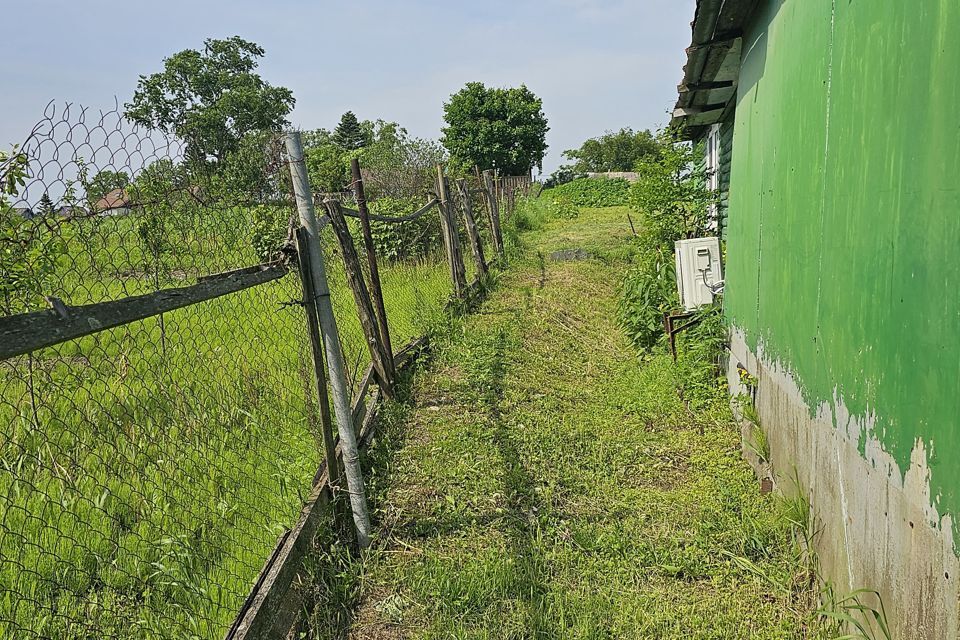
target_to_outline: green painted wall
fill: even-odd
[[[784,0],[770,2],[745,38],[734,134],[729,217],[726,307],[732,323],[745,330],[752,348],[762,340],[766,356],[777,359],[798,378],[810,408],[839,396],[854,415],[876,415],[876,435],[905,472],[915,440],[922,439],[931,452],[931,486],[941,512],[960,514],[960,188],[960,2],[954,0]]]

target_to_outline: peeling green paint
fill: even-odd
[[[960,3],[955,0],[785,0],[770,3],[746,35],[737,106],[731,174],[726,304],[731,323],[745,331],[753,349],[762,341],[765,354],[788,368],[801,383],[810,410],[840,397],[852,414],[876,416],[874,434],[905,473],[915,442],[922,439],[930,453],[931,487],[941,513],[960,513],[960,424],[960,86]]]

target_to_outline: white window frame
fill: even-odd
[[[708,189],[715,192],[719,190],[719,178],[720,168],[719,164],[721,139],[720,132],[721,124],[713,124],[708,131],[706,138],[705,153],[705,161],[707,177],[707,185]],[[718,227],[719,221],[719,212],[717,204],[710,204],[708,211],[708,228],[715,231]]]

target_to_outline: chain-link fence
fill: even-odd
[[[130,126],[118,110],[104,113],[52,106],[24,143],[0,161],[4,195],[0,203],[0,543],[0,638],[221,638],[263,580],[261,572],[283,534],[297,523],[323,461],[322,408],[293,234],[297,220],[286,159],[274,135],[246,136],[227,158],[197,160],[176,138]],[[442,215],[468,257],[475,240],[491,259],[497,251],[487,197],[506,206],[509,200],[477,180],[415,218],[373,203],[372,229],[386,319],[394,351],[429,331],[461,288],[450,278],[455,260],[471,282],[480,274],[478,262],[452,254]],[[355,397],[372,358],[342,260],[343,249],[328,224],[320,235],[340,345]],[[350,216],[348,228],[357,253],[365,258],[360,222]],[[474,200],[475,239],[460,219],[468,200]]]
[[[279,197],[284,168],[263,144],[237,160],[254,178],[227,183],[220,168],[188,166],[179,140],[128,126],[121,114],[52,107],[20,149],[5,160],[4,176],[21,175],[23,182],[10,190],[2,217],[2,315],[25,318],[30,335],[49,343],[53,328],[37,312],[48,309],[66,325],[99,322],[95,305],[144,296],[139,305],[153,305],[156,292],[192,295],[231,291],[105,329],[43,347],[0,361],[0,637],[101,638],[126,637],[220,637],[242,604],[279,535],[295,520],[320,460],[305,321],[299,279],[280,251],[292,208]],[[209,276],[266,262],[275,267],[269,279],[253,287],[235,277],[213,278]],[[4,334],[4,351],[14,350],[15,335]]]

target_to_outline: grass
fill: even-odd
[[[283,530],[295,521],[322,456],[309,345],[302,309],[289,303],[302,298],[296,272],[278,281],[0,363],[0,611],[0,637],[222,638]],[[206,217],[172,218],[163,236],[168,247],[158,259],[142,241],[135,215],[65,223],[66,249],[44,291],[74,306],[193,283],[198,275],[259,263],[250,241],[248,211],[204,211]],[[386,304],[397,349],[434,323],[450,291],[444,264],[429,258],[415,263],[381,265]],[[355,382],[367,364],[366,348],[337,252],[330,251],[327,268],[345,354]]]
[[[411,381],[409,401],[393,408],[383,438],[367,459],[377,530],[374,548],[358,559],[334,552],[326,569],[317,571],[308,637],[393,638],[809,638],[814,594],[794,535],[790,505],[764,494],[740,454],[739,431],[732,421],[725,390],[703,374],[713,363],[684,357],[678,365],[662,352],[640,361],[615,321],[618,283],[635,252],[624,208],[584,209],[572,220],[550,220],[535,202],[519,208],[507,241],[516,261],[475,314],[450,324],[437,338],[434,359]]]

